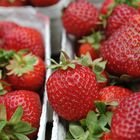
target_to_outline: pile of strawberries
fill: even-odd
[[[42,7],[50,6],[55,4],[60,1],[58,0],[0,0],[0,6],[8,7],[11,6],[28,6],[26,5],[30,6],[29,5],[33,6]]]
[[[140,140],[140,92],[139,88],[140,70],[140,12],[139,14],[140,5],[138,0],[105,0],[101,9],[97,9],[94,5],[86,0],[76,0],[68,5],[63,11],[62,20],[64,26],[68,34],[75,36],[75,53],[77,56],[75,60],[70,60],[67,54],[62,51],[59,64],[54,61],[54,64],[49,67],[55,70],[47,81],[47,90],[49,102],[60,117],[70,122],[69,125],[69,130],[66,137],[66,140],[134,140]]]
[[[41,33],[37,30],[33,28],[25,27],[19,25],[13,22],[4,21],[0,21],[0,139],[3,140],[9,139],[12,140],[27,140],[35,138],[37,134],[39,126],[42,109],[41,100],[43,90],[44,91],[43,87],[44,83],[46,70],[44,60],[44,40]]]

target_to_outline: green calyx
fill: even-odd
[[[12,58],[15,53],[14,51],[7,51],[3,49],[0,49],[0,68],[4,68],[5,66],[9,64],[9,60]]]
[[[13,74],[19,76],[19,77],[22,76],[22,75],[34,70],[34,66],[38,63],[38,61],[37,57],[31,54],[31,53],[24,55],[26,51],[19,51],[19,52],[14,54],[13,58],[9,61],[9,63],[6,67],[6,68],[9,72],[8,71],[8,75],[12,75]]]
[[[70,123],[69,127],[69,131],[66,136],[66,139],[64,140],[100,140],[100,139],[103,135],[106,132],[110,132],[111,122],[113,113],[108,111],[107,110],[106,104],[102,102],[95,102],[96,107],[96,111],[90,111],[87,115],[85,119],[78,121],[80,122],[74,123]]]
[[[51,60],[53,64],[47,67],[47,68],[54,69],[60,69],[65,70],[69,68],[75,69],[75,62],[71,60],[70,59],[68,55],[63,51],[61,51],[60,59],[60,63],[57,63],[55,60],[51,59]]]
[[[21,120],[23,114],[23,110],[21,106],[17,108],[10,120],[7,120],[6,106],[5,108],[5,106],[1,104],[0,107],[0,136],[1,140],[29,140],[29,139],[26,135],[32,134],[32,133],[36,131],[36,128],[33,128],[29,123],[22,121]]]
[[[96,75],[96,77],[97,81],[101,83],[107,81],[106,77],[102,74],[104,72],[107,62],[108,61],[103,61],[103,58],[99,58],[94,60],[93,62],[92,59],[89,53],[87,53],[87,54],[82,56],[79,58],[77,58],[77,59],[79,63],[92,69],[92,70]]]
[[[83,44],[84,43],[88,43],[92,45],[92,47],[96,50],[94,51],[98,51],[100,47],[100,43],[103,38],[102,33],[98,31],[99,32],[94,32],[89,36],[82,37],[84,38],[82,39],[78,42]]]
[[[4,88],[7,86],[9,86],[9,84],[4,81],[0,81],[0,96],[3,95],[5,95],[8,91]]]

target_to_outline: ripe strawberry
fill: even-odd
[[[19,135],[25,135],[32,133],[35,129],[31,128],[33,127],[37,129],[36,130],[39,128],[39,124],[41,113],[41,104],[40,99],[38,94],[34,92],[23,90],[18,90],[20,91],[16,91],[10,92],[3,96],[0,96],[4,101],[1,103],[4,104],[6,107],[7,115],[7,119],[9,122],[10,124],[11,120],[10,119],[12,118],[15,111],[19,106],[20,108],[20,112],[18,109],[18,113],[13,117],[17,117],[16,118],[13,123],[9,126],[7,122],[6,121],[7,125],[5,126],[4,126],[3,130],[7,136],[8,137],[11,135],[15,138],[16,137]],[[19,121],[20,125],[20,126],[16,128],[15,126],[13,130],[13,126],[18,124]],[[23,121],[27,123],[29,123],[28,126],[24,123],[23,125]],[[35,137],[32,135],[30,135],[30,138]],[[21,108],[21,106],[23,110],[23,114]],[[21,123],[20,118],[20,116],[22,121]],[[7,129],[5,128],[8,128],[8,131],[6,131]],[[4,118],[4,113],[3,115]],[[1,108],[1,104],[0,106]],[[0,111],[2,111],[1,109]],[[5,112],[1,112],[3,113]],[[8,135],[9,133],[10,135]],[[25,138],[24,136],[23,138]],[[30,133],[29,132],[30,130]],[[37,131],[36,132],[37,134]],[[11,132],[13,133],[10,133]]]
[[[109,86],[107,87],[106,87],[100,90],[99,95],[100,93],[100,101],[104,102],[109,103],[116,101],[119,103],[121,103],[119,102],[125,98],[129,97],[132,93],[132,91],[128,90],[128,89],[116,86]]]
[[[78,51],[79,56],[85,55],[87,52],[91,55],[92,60],[96,59],[97,57],[98,59],[98,51],[100,47],[100,44],[102,37],[100,32],[95,32],[89,36],[83,37],[84,38],[79,41],[81,43]]]
[[[90,33],[97,27],[99,14],[98,10],[97,10],[93,4],[86,1],[87,0],[81,0],[83,1],[78,1],[70,3],[66,9],[64,9],[64,12],[62,17],[62,21],[65,28],[67,32],[77,37],[80,37],[86,35]]]
[[[140,92],[133,94],[129,97],[121,101],[120,105],[119,106],[115,112],[113,116],[111,127],[112,135],[112,140],[139,140],[140,138],[140,116],[139,118],[140,114]]]
[[[61,55],[61,62],[63,63],[56,65],[52,66],[52,68],[58,68],[56,67],[60,68],[54,72],[50,77],[47,82],[46,88],[47,87],[48,98],[50,103],[55,111],[62,117],[67,120],[71,121],[75,121],[84,118],[90,110],[95,109],[95,107],[92,103],[99,98],[99,93],[98,95],[99,89],[98,84],[97,82],[95,73],[93,73],[91,69],[85,66],[83,66],[74,62],[71,62]]]
[[[140,64],[139,62],[140,56],[138,52],[140,51],[140,45],[139,47],[140,41],[139,42],[140,38],[140,15],[134,15],[129,21],[129,22],[124,25],[117,30],[110,38],[103,43],[101,49],[101,53],[104,59],[108,61],[107,66],[108,71],[114,74],[119,75],[125,74],[129,75],[133,77],[137,77],[140,76]]]
[[[32,5],[36,6],[40,6],[43,7],[52,5],[56,4],[59,0],[30,0]]]
[[[138,11],[132,7],[127,5],[128,4],[121,4],[115,7],[115,8],[109,17],[107,21],[106,35],[109,36],[112,34],[119,28],[126,23],[129,19],[130,18],[135,14],[138,14]]]
[[[105,133],[103,136],[100,140],[112,140],[110,131],[109,133]]]
[[[22,6],[26,4],[27,3],[26,0],[1,0],[0,2],[0,6],[6,6],[4,7],[15,6]]]
[[[78,54],[80,55],[78,56],[81,56],[87,53],[88,52],[89,52],[92,58],[93,61],[94,59],[98,58],[98,54],[97,53],[90,43],[84,43],[80,45]]]
[[[110,5],[112,5],[114,2],[114,0],[105,0],[102,5],[101,10],[100,8],[100,12],[102,15],[106,15],[108,12]]]
[[[11,61],[10,59],[9,65],[6,66],[6,68],[8,71],[7,78],[8,80],[11,84],[14,89],[20,89],[31,90],[35,91],[41,88],[43,84],[45,76],[45,65],[43,61],[39,58],[30,54],[26,54],[28,55],[15,55],[13,59]]]
[[[19,26],[15,23],[10,21],[0,21],[0,37],[3,37],[5,34],[10,32],[13,28],[17,27]]]
[[[40,58],[44,58],[44,42],[41,34],[35,29],[27,27],[18,27],[16,28],[15,28],[9,32],[3,37],[4,43],[4,49],[9,50],[13,50],[18,51],[22,49],[29,49],[29,51],[30,51],[37,56],[42,57]]]

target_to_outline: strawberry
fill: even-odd
[[[100,140],[112,140],[111,135],[111,133],[109,132],[107,133],[105,133]]]
[[[17,27],[19,26],[15,23],[10,21],[0,21],[0,37],[2,37],[11,30],[16,27]]]
[[[105,0],[102,5],[101,10],[100,8],[100,13],[103,15],[107,15],[109,8],[114,2],[114,0]]]
[[[64,12],[62,17],[62,21],[65,28],[68,33],[73,35],[77,37],[80,37],[88,34],[92,32],[92,30],[96,29],[98,22],[99,13],[95,6],[91,3],[85,0],[79,1],[81,0],[70,3],[66,9],[64,9]]]
[[[7,71],[7,78],[8,80],[11,84],[14,89],[22,89],[31,90],[35,91],[40,89],[42,86],[44,81],[45,75],[45,65],[43,61],[39,58],[31,54],[25,54],[27,55],[19,54],[19,53],[14,55],[13,59],[11,59],[9,63],[6,67]]]
[[[18,51],[22,49],[27,49],[37,56],[42,57],[40,58],[44,58],[44,42],[41,34],[35,29],[27,27],[19,27],[15,28],[6,34],[3,38],[4,42],[3,44],[3,48],[7,50],[13,50]]]
[[[0,2],[0,6],[6,6],[4,7],[15,6],[23,6],[27,3],[26,0],[1,0]]]
[[[60,1],[58,0],[30,0],[32,5],[42,7],[53,5],[57,3],[58,2]]]
[[[100,90],[99,95],[100,93],[100,101],[104,102],[109,103],[116,101],[119,103],[121,103],[119,102],[125,98],[129,97],[132,93],[132,91],[128,90],[128,89],[117,86],[109,86],[107,87],[106,87]]]
[[[134,15],[126,24],[121,27],[107,40],[102,44],[101,49],[101,54],[106,61],[107,59],[107,68],[109,72],[114,74],[119,75],[126,74],[133,77],[136,77],[140,76],[140,64],[139,62],[140,56],[138,52],[140,51],[140,45],[139,47],[140,39],[140,15]]]
[[[106,35],[109,36],[112,34],[119,28],[126,23],[129,19],[130,18],[135,14],[138,14],[138,11],[132,7],[127,5],[128,4],[121,4],[117,6],[116,6],[111,14],[108,19],[107,22]]]
[[[90,110],[95,109],[95,106],[93,106],[93,101],[98,100],[99,94],[98,95],[99,89],[98,84],[97,82],[95,73],[93,73],[91,69],[76,62],[70,62],[67,56],[65,56],[65,58],[63,53],[61,56],[61,63],[57,65],[53,65],[52,68],[58,68],[49,78],[46,85],[47,89],[48,97],[50,103],[53,108],[59,115],[60,116],[67,120],[71,121],[75,121],[84,118]]]
[[[0,132],[1,137],[7,135],[7,138],[12,137],[12,139],[21,139],[18,137],[27,138],[25,135],[30,134],[33,134],[29,137],[32,138],[34,137],[33,132],[39,128],[39,124],[41,113],[41,104],[40,99],[38,94],[34,92],[23,90],[18,90],[20,91],[16,91],[10,92],[8,93],[3,96],[0,96],[4,101],[0,103],[5,105],[7,114],[6,115],[5,117],[4,112],[5,114],[4,108],[0,104],[0,113],[2,114],[0,117],[2,117],[3,117],[3,119],[1,118],[0,121],[2,124],[2,121],[7,120],[6,124],[4,125],[2,129],[4,131]],[[35,134],[38,132],[36,131],[34,134]],[[13,113],[16,112],[16,114]],[[8,130],[8,131],[5,130],[9,129]],[[20,120],[21,118],[21,122]],[[32,128],[33,127],[35,128]]]
[[[98,58],[98,51],[100,47],[100,44],[102,37],[100,32],[95,32],[89,36],[83,37],[84,38],[79,41],[81,43],[78,51],[79,56],[85,55],[88,51],[89,52],[92,58],[93,61],[94,59]]]
[[[97,53],[90,43],[84,43],[80,45],[78,53],[80,57],[81,56],[87,53],[88,52],[89,52],[93,60],[97,58],[98,58],[98,54]]]
[[[121,102],[114,114],[112,120],[111,126],[112,136],[112,140],[139,140],[140,138],[140,116],[139,118],[140,114],[140,92],[133,94],[130,97],[126,98],[123,100]]]

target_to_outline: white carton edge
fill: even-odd
[[[46,128],[46,124],[48,120],[47,118],[49,114],[47,114],[47,110],[48,110],[47,108],[48,100],[46,88],[43,89],[45,90],[44,95],[42,108],[42,112],[40,120],[40,125],[38,133],[38,137],[37,140],[45,140]],[[48,23],[45,27],[45,36],[44,34],[45,38],[45,55],[46,53],[45,60],[47,65],[50,65],[51,64],[50,60],[51,56],[51,51],[50,47],[51,49],[50,42],[50,21],[49,24]],[[51,73],[51,71],[49,68],[46,73],[46,80],[47,80]],[[46,87],[46,83],[45,81],[45,85]]]

